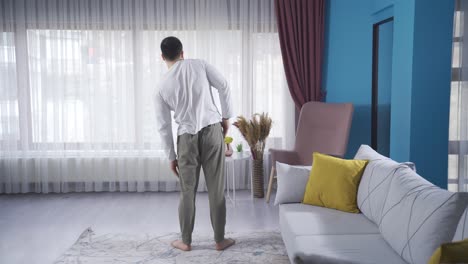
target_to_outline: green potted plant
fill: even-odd
[[[242,153],[243,151],[243,146],[242,142],[236,145],[236,149],[238,153]]]

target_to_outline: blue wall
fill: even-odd
[[[371,13],[376,13],[380,12],[385,9],[394,5],[394,0],[372,0],[374,1],[370,1],[371,11]]]
[[[324,59],[324,87],[327,91],[327,102],[352,102],[355,108],[353,118],[348,149],[347,157],[352,157],[361,144],[370,144],[371,136],[371,74],[372,66],[372,25],[369,13],[369,8],[370,0],[362,0],[360,5],[356,5],[356,1],[340,0],[332,0],[327,2],[325,45],[326,49]]]
[[[450,102],[451,60],[454,2],[453,0],[416,0],[415,17],[412,93],[411,100],[411,132],[410,159],[417,164],[419,172],[427,179],[435,184],[447,188],[448,147],[449,118]]]
[[[397,161],[415,161],[419,174],[441,187],[447,188],[448,115],[449,111],[451,43],[454,4],[453,0],[365,0],[359,1],[337,0],[329,0],[327,4],[326,35],[323,85],[327,92],[327,102],[352,102],[355,106],[355,111],[348,149],[347,157],[352,157],[361,144],[370,144],[371,133],[371,86],[372,54],[372,24],[394,15],[392,83],[391,99],[392,103],[390,141],[390,156]]]
[[[399,161],[410,161],[411,114],[412,78],[413,56],[414,27],[415,0],[404,0],[398,2],[394,7],[394,34],[392,92],[392,118],[391,122],[390,151],[392,158]]]

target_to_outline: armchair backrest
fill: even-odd
[[[296,134],[295,151],[298,152],[301,164],[306,165],[312,165],[312,152],[319,152],[335,156],[342,157],[345,155],[347,147],[353,112],[353,105],[349,103],[335,103],[309,102],[302,107],[299,117]]]

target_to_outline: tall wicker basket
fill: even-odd
[[[264,174],[263,159],[253,159],[252,170],[252,185],[253,193],[255,198],[263,198],[264,196]]]

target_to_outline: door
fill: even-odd
[[[372,146],[375,150],[383,155],[388,156],[390,155],[390,135],[391,103],[391,90],[392,68],[393,40],[393,18],[389,18],[378,23],[374,24],[373,33],[373,58],[372,81],[372,138],[371,140]]]

